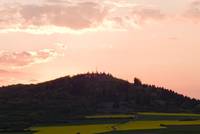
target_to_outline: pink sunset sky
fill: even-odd
[[[139,77],[144,83],[153,84],[171,89],[183,94],[200,99],[200,0],[0,0],[0,85],[7,85],[19,83],[36,83],[57,78],[62,76],[95,71],[108,72],[115,76],[132,82],[134,77]]]

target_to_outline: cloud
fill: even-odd
[[[42,63],[47,61],[58,55],[56,51],[52,49],[42,49],[44,50],[34,51],[28,51],[18,52],[2,51],[0,53],[0,66],[5,67],[15,68],[20,67],[24,67],[33,64]]]
[[[1,15],[0,24],[0,33],[15,32],[24,32],[34,34],[42,34],[65,33],[82,33],[90,31],[106,31],[125,30],[131,27],[138,28],[140,25],[145,24],[152,22],[156,22],[165,18],[165,15],[158,9],[152,6],[139,5],[131,2],[126,1],[108,0],[109,1],[99,0],[89,0],[83,2],[82,0],[47,0],[42,4],[12,4],[0,6],[0,17]]]
[[[3,85],[7,85],[17,83],[35,83],[40,82],[35,80],[36,77],[34,73],[32,72],[24,72],[20,69],[27,67],[30,67],[31,65],[43,63],[48,62],[56,58],[64,55],[64,51],[66,48],[67,47],[63,44],[65,43],[56,43],[55,46],[54,45],[52,49],[43,49],[35,51],[21,51],[17,52],[11,51],[0,51],[0,86]]]
[[[19,12],[24,21],[23,26],[35,25],[36,26],[52,25],[70,28],[73,29],[81,29],[93,27],[99,25],[102,21],[105,16],[106,12],[105,10],[100,7],[97,3],[87,2],[84,3],[79,3],[76,5],[65,6],[57,5],[45,5],[41,6],[31,5],[22,6],[22,8]]]
[[[198,0],[191,2],[188,8],[184,14],[184,17],[188,18],[193,21],[195,22],[199,22],[200,20],[200,1]]]
[[[117,7],[119,8],[119,9],[112,11],[114,15],[110,17],[110,21],[112,22],[112,26],[116,28],[126,29],[124,30],[126,30],[131,28],[140,29],[145,25],[147,24],[158,23],[161,21],[166,19],[167,17],[167,15],[165,14],[159,9],[153,6],[144,5],[130,4],[124,4],[118,3]],[[118,11],[120,11],[121,9],[122,13],[118,12]],[[117,15],[116,11],[117,12],[119,13]],[[124,12],[125,11],[127,12]]]
[[[67,29],[76,30],[80,30],[98,27],[104,20],[106,16],[107,12],[106,8],[97,3],[93,2],[85,2],[71,3],[66,1],[67,4],[46,4],[40,5],[32,4],[28,5],[16,4],[5,5],[0,7],[0,17],[1,15],[0,24],[0,29],[5,31],[20,31],[30,29],[29,31],[32,29],[36,28],[41,29],[45,27],[52,27],[56,28],[59,27]],[[53,2],[57,2],[59,1],[55,1]]]
[[[164,19],[165,18],[165,14],[161,12],[161,10],[154,7],[148,7],[140,6],[137,6],[133,7],[133,8],[131,12],[131,17],[135,22],[135,23],[139,24],[143,24],[148,23],[154,21],[159,21]]]

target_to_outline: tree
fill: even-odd
[[[194,112],[199,113],[200,113],[200,104],[199,104],[195,106],[194,111]]]
[[[134,85],[138,86],[142,85],[142,83],[140,79],[138,78],[134,78]]]

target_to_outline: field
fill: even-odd
[[[63,126],[45,127],[37,128],[38,132],[35,134],[51,134],[55,133],[64,134],[75,134],[79,132],[82,134],[93,134],[97,133],[106,134],[110,134],[114,133],[119,134],[130,134],[128,133],[134,134],[135,131],[135,134],[142,133],[145,129],[145,132],[151,132],[156,131],[160,133],[161,132],[169,131],[170,133],[174,131],[175,132],[180,129],[181,131],[179,132],[183,132],[195,129],[195,131],[200,132],[200,128],[197,128],[199,127],[195,125],[200,125],[200,121],[191,121],[185,122],[187,121],[182,122],[178,121],[138,121],[134,122],[129,122],[122,124],[109,124],[89,125],[83,125],[67,126]],[[167,128],[160,126],[160,124],[172,125],[174,125],[168,128]],[[181,125],[185,125],[184,128],[185,129],[181,129],[184,127]],[[193,125],[195,126],[190,126],[188,125]],[[180,126],[175,126],[175,125],[179,125]]]
[[[105,115],[87,116],[85,120],[74,122],[64,125],[51,126],[47,126],[32,128],[35,130],[37,130],[36,134],[56,134],[54,133],[63,134],[78,134],[76,133],[85,134],[139,134],[174,134],[182,134],[187,132],[191,134],[199,134],[200,132],[200,115],[196,114],[179,114],[153,113],[140,113],[136,115]]]
[[[182,134],[186,133],[195,134],[199,134],[200,132],[200,115],[196,114],[179,114],[153,113],[136,113],[138,114],[120,115],[103,115],[87,116],[83,119],[80,120],[70,121],[66,124],[60,124],[44,126],[33,127],[32,130],[35,130],[34,134]],[[22,133],[25,134],[31,134],[31,132],[26,132],[28,133]],[[23,134],[21,133],[14,133],[17,134]],[[9,133],[5,133],[3,134],[7,134]]]

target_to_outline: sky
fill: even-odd
[[[174,90],[179,93],[200,99],[200,0],[175,0],[171,1],[163,0],[28,0],[0,0],[0,85],[2,86],[20,83],[37,83],[68,75],[74,75],[79,73],[94,72],[96,71],[110,73],[117,77],[133,82],[134,77],[138,77],[145,83],[152,84]]]

